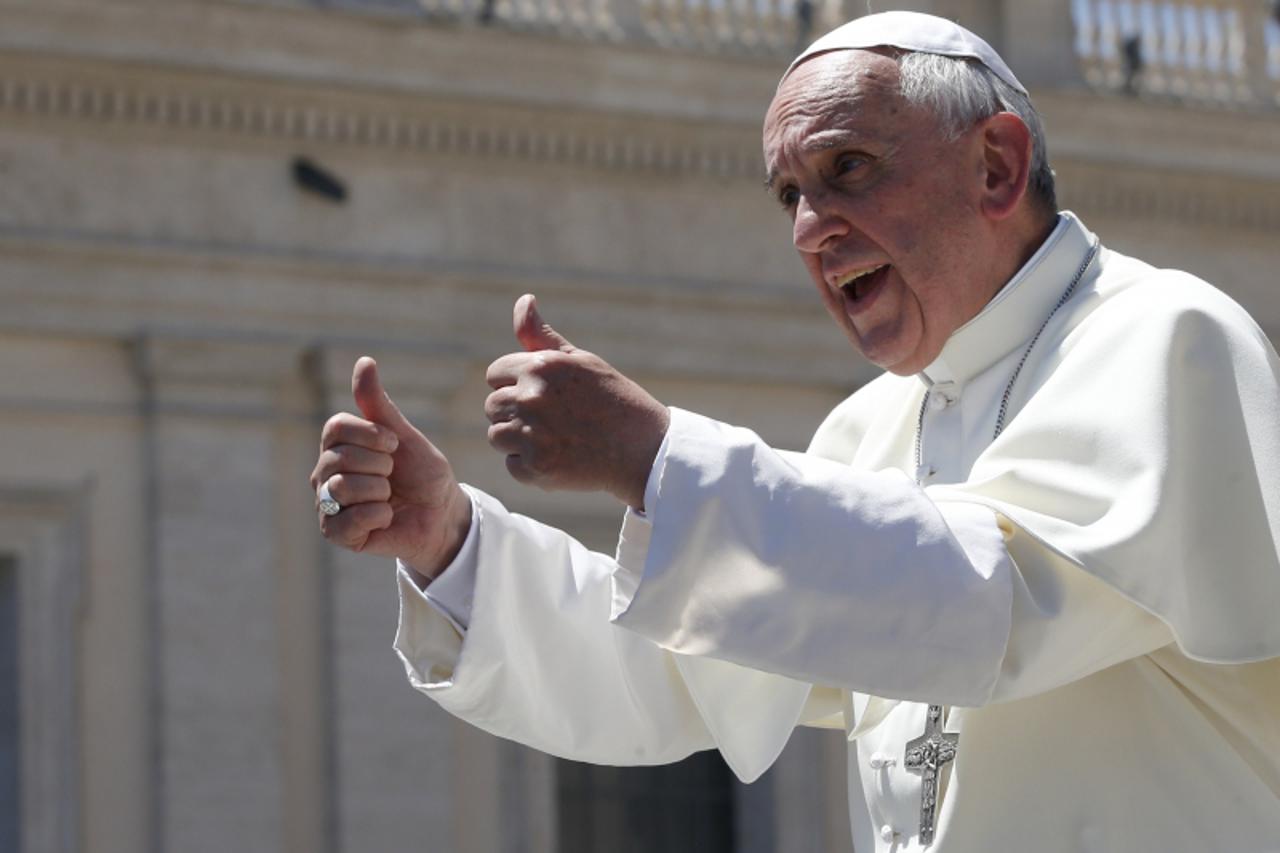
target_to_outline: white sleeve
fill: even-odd
[[[563,532],[506,510],[496,499],[472,489],[476,558],[470,613],[464,632],[452,623],[403,570],[399,573],[400,619],[395,644],[412,685],[456,715],[487,731],[563,757],[609,764],[650,764],[676,761],[697,750],[718,747],[739,777],[749,782],[769,767],[805,714],[811,685],[710,660],[699,661],[672,654],[609,621],[615,559],[590,551]],[[638,515],[628,514],[618,552],[640,554],[647,546],[649,525]]]
[[[615,622],[678,654],[718,659],[811,682],[892,698],[970,706],[1046,689],[1169,642],[1161,623],[1084,573],[1050,559],[988,508],[963,502],[938,503],[900,471],[859,472],[829,460],[771,449],[753,433],[674,409],[656,503],[646,506],[655,531],[643,560],[619,559],[612,613]],[[1006,546],[1006,535],[1026,565],[1022,572]]]
[[[470,621],[478,559],[478,512],[475,499],[468,487],[463,486],[471,502],[471,523],[463,543],[453,561],[439,574],[427,584],[422,583],[422,576],[411,570],[401,561],[397,560],[397,574],[421,591],[428,603],[443,615],[460,634],[465,634]]]

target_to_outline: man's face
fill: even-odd
[[[946,142],[929,110],[910,106],[898,94],[898,66],[892,58],[870,51],[848,50],[819,55],[803,63],[784,81],[765,118],[764,143],[770,190],[793,221],[793,242],[831,314],[855,346],[872,363],[903,376],[920,371],[936,358],[949,336],[984,306],[999,286],[991,281],[980,202],[983,179],[981,135],[972,129],[956,141]]]

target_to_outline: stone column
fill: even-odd
[[[300,378],[298,347],[273,341],[150,335],[138,344],[138,366],[146,395],[148,472],[152,525],[153,637],[157,734],[157,849],[201,853],[286,850],[284,799],[286,734],[318,697],[295,692],[280,640],[279,606],[291,593],[280,584],[287,549],[281,547],[282,532],[288,529],[280,512],[278,469],[284,445],[279,425],[299,412],[289,410]],[[309,511],[306,483],[296,490],[303,512]]]
[[[77,488],[51,488],[0,486],[0,556],[9,557],[17,575],[9,580],[16,586],[16,625],[9,626],[16,641],[17,669],[15,682],[3,688],[16,691],[20,748],[17,785],[19,800],[16,811],[20,832],[3,832],[0,841],[20,839],[21,850],[45,853],[71,853],[80,849],[82,772],[80,709],[82,685],[74,676],[83,664],[80,651],[83,592],[86,586],[85,558],[90,484]]]

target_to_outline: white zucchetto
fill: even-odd
[[[794,60],[782,77],[782,81],[802,62],[818,54],[841,50],[892,47],[907,51],[937,54],[954,57],[972,58],[982,63],[1008,85],[1025,95],[1027,91],[995,50],[984,40],[968,30],[951,21],[931,15],[907,11],[890,11],[860,17],[833,30],[815,41]]]

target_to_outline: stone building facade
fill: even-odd
[[[667,402],[753,427],[776,445],[801,448],[827,409],[871,376],[827,321],[789,247],[789,227],[760,189],[759,123],[786,56],[805,35],[864,10],[864,4],[671,0],[422,0],[0,0],[0,673],[14,687],[0,704],[0,848],[44,853],[170,851],[528,851],[573,853],[663,830],[628,824],[640,814],[706,827],[704,850],[827,852],[848,848],[840,738],[802,732],[762,782],[740,787],[707,759],[661,778],[571,766],[471,730],[410,690],[389,647],[395,619],[392,567],[331,549],[318,538],[307,479],[324,417],[349,406],[349,368],[360,353],[379,356],[388,388],[472,483],[609,551],[619,512],[591,496],[550,496],[517,487],[484,443],[484,368],[511,348],[510,306],[521,292],[536,291],[545,316],[579,345],[599,352]],[[1198,273],[1231,293],[1280,336],[1280,117],[1276,110],[1280,42],[1263,3],[1204,2],[1200,40],[1109,2],[942,0],[908,5],[957,17],[1001,48],[1045,112],[1061,199],[1115,248]],[[1148,40],[1140,75],[1113,46],[1132,30]],[[672,789],[705,806],[682,813],[661,796]]]

